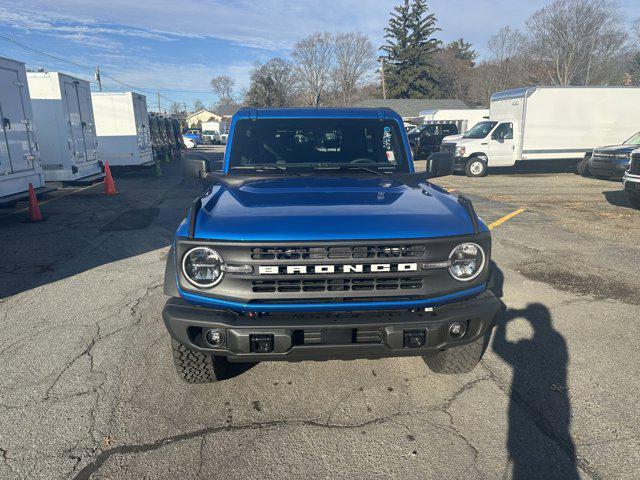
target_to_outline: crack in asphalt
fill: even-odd
[[[293,419],[283,419],[234,425],[226,423],[222,425],[205,427],[197,430],[164,437],[147,443],[118,446],[107,450],[97,448],[98,455],[81,469],[75,476],[75,480],[87,479],[99,470],[102,466],[111,456],[144,453],[157,450],[174,443],[203,437],[200,448],[201,455],[199,468],[202,468],[202,453],[207,435],[223,431],[232,432],[250,430],[260,430],[292,426],[304,426],[316,428],[341,429],[357,429],[385,423],[404,416],[412,416],[439,411],[445,413],[452,422],[452,414],[446,411],[459,395],[469,390],[482,381],[489,381],[492,377],[485,376],[471,381],[465,384],[448,399],[438,406],[407,411],[400,411],[361,422],[352,424],[332,423],[328,421]],[[468,447],[473,455],[473,465],[482,479],[484,475],[477,465],[479,453],[476,447],[457,429],[453,426],[441,425],[428,420],[429,424],[458,438]],[[130,403],[135,406],[146,409],[141,405]]]

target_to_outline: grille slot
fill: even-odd
[[[421,257],[426,254],[426,246],[420,245],[374,246],[314,247],[273,247],[251,248],[251,258],[254,260],[314,260],[321,260],[330,259],[334,260],[347,259],[388,258],[412,258]]]
[[[288,293],[311,292],[329,292],[391,290],[418,290],[422,288],[423,284],[423,278],[419,277],[381,277],[377,278],[356,278],[309,280],[305,279],[295,280],[256,280],[252,281],[252,291],[258,293]]]

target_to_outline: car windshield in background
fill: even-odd
[[[463,138],[470,138],[481,139],[486,137],[495,126],[497,122],[490,121],[481,122],[477,123],[474,127],[464,134]]]
[[[389,120],[367,119],[266,119],[250,120],[238,120],[234,132],[230,157],[229,170],[235,173],[273,171],[351,170],[355,172],[408,172],[409,169],[400,131],[396,123]]]
[[[637,133],[628,139],[622,144],[624,145],[640,145],[640,132]]]

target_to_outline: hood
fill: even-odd
[[[442,143],[446,143],[444,142],[450,143],[454,143],[463,137],[463,134],[457,134],[453,135],[450,135],[443,138]]]
[[[383,177],[348,177],[330,178],[306,177],[268,178],[252,181],[239,186],[216,185],[203,197],[195,227],[195,237],[231,241],[308,241],[374,239],[401,239],[432,238],[473,233],[473,225],[465,208],[457,202],[457,198],[436,186],[424,183],[421,188],[413,188],[399,181]]]
[[[635,150],[638,149],[638,145],[615,145],[611,146],[599,147],[595,149],[594,148],[594,152],[600,153],[611,154],[625,154],[630,153]]]

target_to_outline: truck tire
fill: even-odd
[[[488,168],[486,159],[478,156],[470,157],[465,166],[465,174],[469,177],[483,177],[487,175]]]
[[[173,354],[173,360],[177,373],[188,383],[209,383],[224,379],[229,366],[227,359],[223,357],[218,357],[190,350],[183,344],[171,338],[171,343]]]
[[[465,345],[449,348],[445,350],[422,356],[425,362],[431,371],[442,374],[457,374],[466,373],[472,371],[480,361],[488,343],[490,332],[471,343]]]
[[[584,159],[579,162],[578,163],[576,167],[577,171],[577,173],[584,177],[590,177],[592,176],[588,166],[588,162],[590,158],[590,154],[589,156],[585,155]]]
[[[639,209],[640,209],[640,196],[633,195],[629,194],[627,197],[629,202],[634,208]]]

